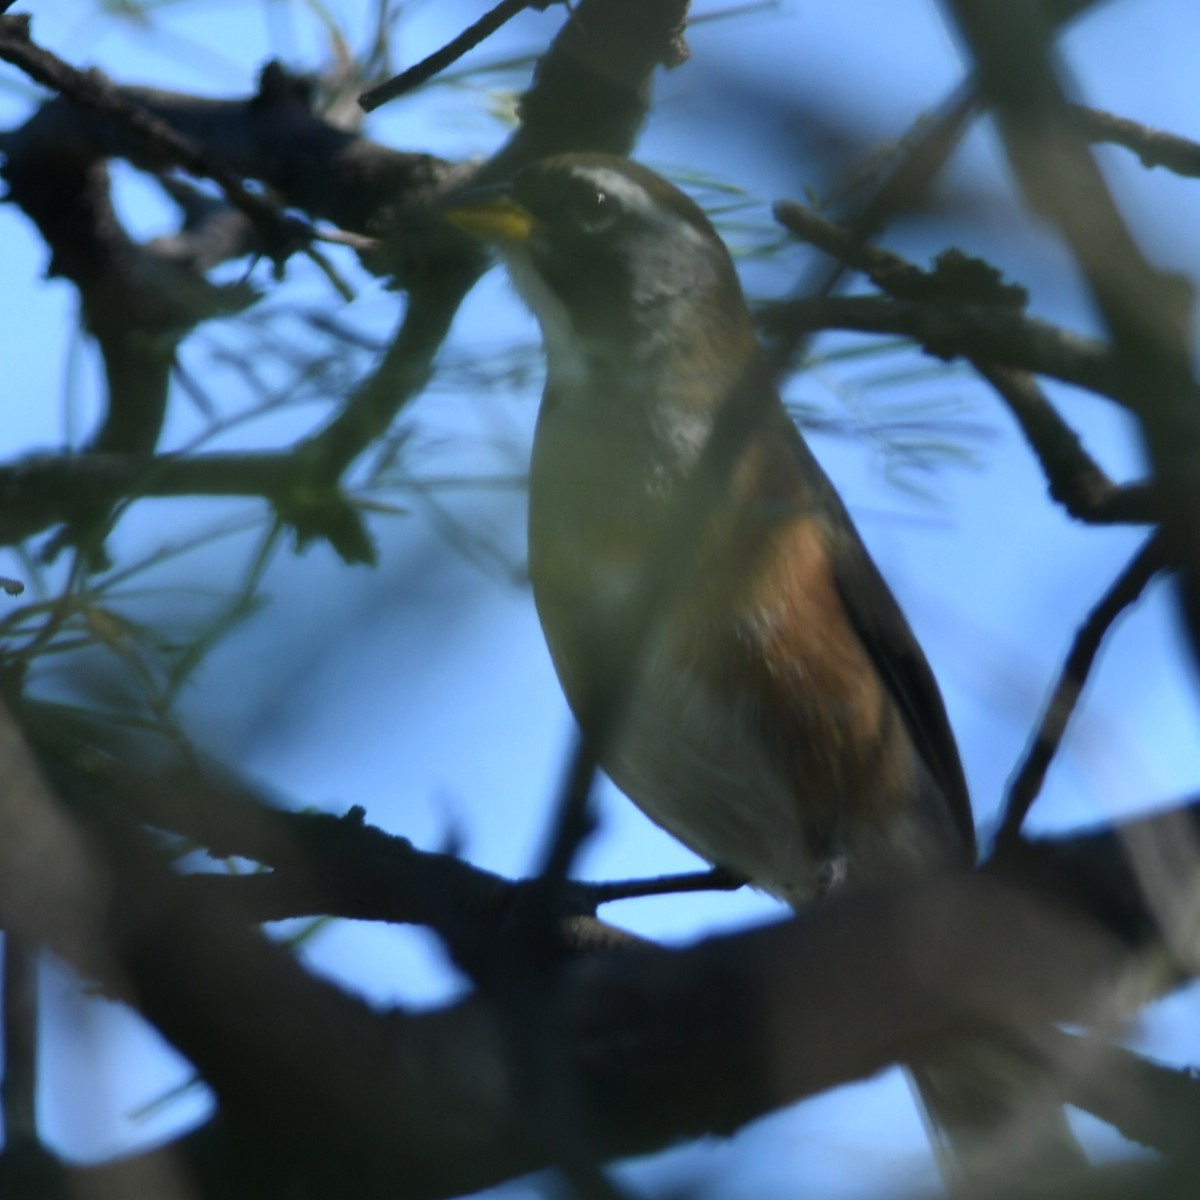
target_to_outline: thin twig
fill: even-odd
[[[738,877],[723,868],[717,867],[708,870],[647,878],[597,883],[575,882],[571,883],[571,892],[590,911],[604,904],[625,900],[667,895],[675,895],[706,891],[734,891],[746,886],[746,880]]]
[[[1050,402],[1030,373],[994,366],[973,358],[972,366],[998,393],[1009,409],[1042,467],[1049,484],[1050,496],[1078,520],[1099,524],[1147,524],[1156,521],[1156,494],[1151,484],[1117,485],[1088,453],[1078,435]]]
[[[339,229],[314,229],[314,240],[330,244],[347,246],[362,254],[379,253],[384,247],[384,242],[377,238]]]
[[[1148,540],[1095,607],[1077,633],[1071,649],[1024,760],[1009,786],[1002,823],[997,839],[998,845],[1018,838],[1023,822],[1038,795],[1050,764],[1056,752],[1105,636],[1120,614],[1137,600],[1154,575],[1166,565],[1161,538],[1157,535]]]
[[[496,6],[445,45],[413,66],[388,80],[365,91],[359,98],[359,104],[364,111],[371,112],[385,103],[416,88],[451,65],[513,18],[530,6],[530,0],[502,0]]]
[[[1111,143],[1120,145],[1136,154],[1146,168],[1162,167],[1182,177],[1200,177],[1200,143],[1106,112],[1073,104],[1070,109],[1083,136],[1092,143]]]

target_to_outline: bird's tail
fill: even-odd
[[[951,1194],[991,1191],[1000,1186],[1044,1186],[1086,1168],[1087,1158],[1071,1129],[1046,1065],[1034,1063],[1010,1047],[971,1041],[909,1070],[918,1094],[940,1170]]]

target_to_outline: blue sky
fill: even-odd
[[[376,522],[382,553],[378,571],[346,570],[323,548],[277,558],[266,580],[270,610],[218,647],[180,705],[202,745],[300,803],[342,808],[363,803],[371,821],[431,848],[459,835],[472,862],[515,875],[534,863],[572,732],[526,589],[446,543],[446,515],[488,533],[506,564],[522,561],[523,496],[507,488],[441,494],[442,517],[417,495],[403,497],[410,515]],[[929,364],[912,351],[826,364],[789,384],[788,398],[845,417],[930,398],[987,435],[962,442],[971,459],[917,479],[922,495],[888,480],[880,446],[865,437],[813,439],[917,631],[942,684],[985,830],[1075,628],[1140,541],[1136,533],[1078,528],[1047,501],[1041,476],[999,404],[961,369],[895,379]],[[867,0],[835,5],[795,0],[752,16],[700,25],[691,33],[692,62],[665,78],[636,156],[662,169],[687,168],[737,183],[761,204],[823,184],[794,128],[728,106],[752,87],[783,109],[849,121],[873,142],[893,138],[959,79],[962,65],[936,5],[920,0]],[[1166,802],[1197,787],[1195,683],[1161,584],[1113,636],[1032,819],[1038,829],[1065,828]],[[888,1186],[930,1184],[934,1174],[905,1085],[897,1073],[762,1120],[729,1143],[681,1149],[629,1167],[625,1176],[643,1189],[687,1178],[721,1196],[789,1194],[799,1180],[816,1196],[867,1197]],[[151,29],[99,16],[83,0],[36,7],[35,36],[77,65],[98,65],[116,79],[221,94],[244,94],[267,56],[312,65],[322,54],[320,27],[303,4],[174,3],[156,9]],[[205,1102],[197,1091],[141,1117],[135,1110],[187,1077],[187,1070],[118,1007],[80,999],[75,981],[56,969],[48,980],[52,1007],[42,1119],[56,1146],[96,1158],[192,1121]],[[8,284],[0,296],[6,367],[17,398],[0,427],[2,454],[84,440],[95,418],[95,361],[75,332],[71,289],[42,279],[46,253],[19,214],[1,207],[0,243]],[[1198,17],[1191,0],[1122,0],[1082,22],[1065,38],[1064,56],[1081,98],[1099,107],[1197,138],[1193,72]],[[1049,235],[1028,228],[1004,181],[1002,158],[986,126],[970,138],[952,165],[951,185],[979,199],[968,220],[907,225],[890,242],[921,262],[957,238],[1033,289],[1035,314],[1087,332],[1096,326],[1068,262]],[[537,394],[474,393],[437,386],[413,408],[431,474],[521,471]],[[380,1003],[433,1004],[459,988],[425,934],[344,923],[321,933],[303,952],[312,963]],[[388,144],[453,156],[486,155],[507,132],[489,113],[486,87],[434,88],[382,111],[367,128]],[[1156,261],[1195,274],[1194,189],[1170,175],[1142,172],[1125,152],[1106,148],[1099,156],[1139,240]],[[584,873],[605,879],[691,868],[695,860],[609,788],[601,796],[601,829],[584,854]],[[609,918],[657,938],[682,939],[779,913],[773,902],[742,894],[643,901],[609,910]],[[448,353],[492,354],[536,332],[494,272],[464,306]],[[1051,392],[1104,466],[1119,480],[1137,476],[1141,458],[1129,422],[1102,402],[1058,387]],[[114,544],[120,554],[140,553],[212,518],[212,507],[156,501],[132,510]],[[1200,1055],[1194,998],[1184,995],[1154,1009],[1130,1034],[1161,1055],[1193,1063]],[[479,14],[482,5],[419,3],[399,26],[402,62],[414,62]],[[476,54],[486,60],[543,46],[564,15],[525,13]],[[167,569],[172,583],[209,584],[248,551],[245,539],[186,556]],[[338,315],[383,337],[396,315],[396,300],[374,281],[357,275],[358,298]],[[320,420],[318,404],[238,432],[242,444],[270,444]],[[121,195],[130,220],[147,233],[161,226],[164,210],[125,171]],[[289,298],[332,305],[329,288],[300,265],[289,270]],[[790,254],[788,274],[747,264],[746,278],[768,295],[787,291],[800,258]],[[180,405],[167,428],[167,445],[182,445],[198,428],[197,414]],[[0,90],[0,126],[16,123],[29,103],[23,89]],[[1116,1139],[1080,1122],[1099,1153],[1124,1152]],[[368,3],[329,5],[362,32]],[[222,404],[246,403],[230,378],[213,381]]]

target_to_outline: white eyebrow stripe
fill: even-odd
[[[598,190],[611,196],[626,209],[647,216],[653,215],[656,207],[642,186],[626,176],[607,167],[577,168],[578,174]]]
[[[693,223],[670,208],[659,204],[641,184],[625,175],[608,167],[589,166],[577,168],[578,174],[599,190],[613,197],[616,202],[627,211],[635,213],[649,222],[668,226],[677,231],[681,230],[694,242],[701,245],[707,240],[703,232],[695,227]]]

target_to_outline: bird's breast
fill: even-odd
[[[703,857],[794,903],[811,895],[831,867],[844,859],[859,866],[858,875],[893,874],[906,857],[915,865],[930,858],[911,800],[920,764],[869,657],[847,622],[830,575],[828,542],[821,514],[798,479],[789,506],[779,487],[716,504],[708,534],[629,664],[617,732],[602,752],[601,764],[617,785],[655,821]],[[662,539],[683,471],[668,446],[648,454],[645,430],[626,430],[612,413],[579,413],[559,403],[542,410],[531,471],[530,568],[541,622],[560,681],[576,714],[587,712],[590,685],[599,671],[612,670],[614,649],[629,644],[629,622],[645,619],[631,608],[644,578],[664,554]]]

